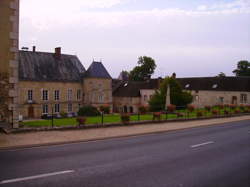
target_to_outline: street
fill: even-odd
[[[89,142],[21,149],[0,151],[0,186],[10,186],[17,187],[21,186],[40,187],[38,186],[59,187],[74,186],[81,187],[96,186],[119,187],[128,186],[135,187],[150,186],[189,187],[207,186],[216,187],[250,187],[250,120],[245,121],[233,122],[214,126],[202,127],[188,129],[169,132],[146,135]]]

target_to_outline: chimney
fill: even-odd
[[[57,59],[61,59],[61,47],[57,47],[56,49],[55,47],[55,56]]]
[[[34,49],[31,51],[36,52],[36,46],[31,47]]]

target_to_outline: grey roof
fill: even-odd
[[[73,55],[68,55],[62,54],[60,59],[55,58],[53,53],[38,52],[24,51],[19,51],[19,80],[40,81],[61,81],[70,82],[81,81],[81,76],[85,71],[85,69],[78,58]]]
[[[159,79],[151,79],[147,81],[123,81],[119,84],[118,88],[113,89],[113,96],[116,97],[140,97],[140,90],[147,89],[154,89],[154,90],[159,88]]]
[[[250,92],[250,77],[196,77],[194,78],[177,78],[177,79],[185,90],[201,90],[220,91],[241,91]]]
[[[91,78],[105,78],[112,79],[112,78],[106,69],[101,62],[99,62],[93,61],[92,63],[86,72],[85,71],[84,77]]]

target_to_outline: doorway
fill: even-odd
[[[29,106],[28,109],[28,118],[34,118],[34,107],[33,106]]]

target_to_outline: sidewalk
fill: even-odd
[[[103,128],[91,129],[73,130],[63,131],[53,131],[45,132],[47,131],[39,132],[26,133],[10,134],[0,134],[0,149],[9,148],[16,148],[29,147],[43,145],[49,145],[66,143],[82,141],[99,140],[109,138],[130,136],[142,134],[155,133],[168,131],[189,128],[202,126],[213,125],[229,122],[239,121],[244,120],[250,120],[250,116],[239,116],[241,117],[222,118],[216,119],[202,120],[182,122],[172,122],[157,124],[151,124],[130,126],[118,127]]]

